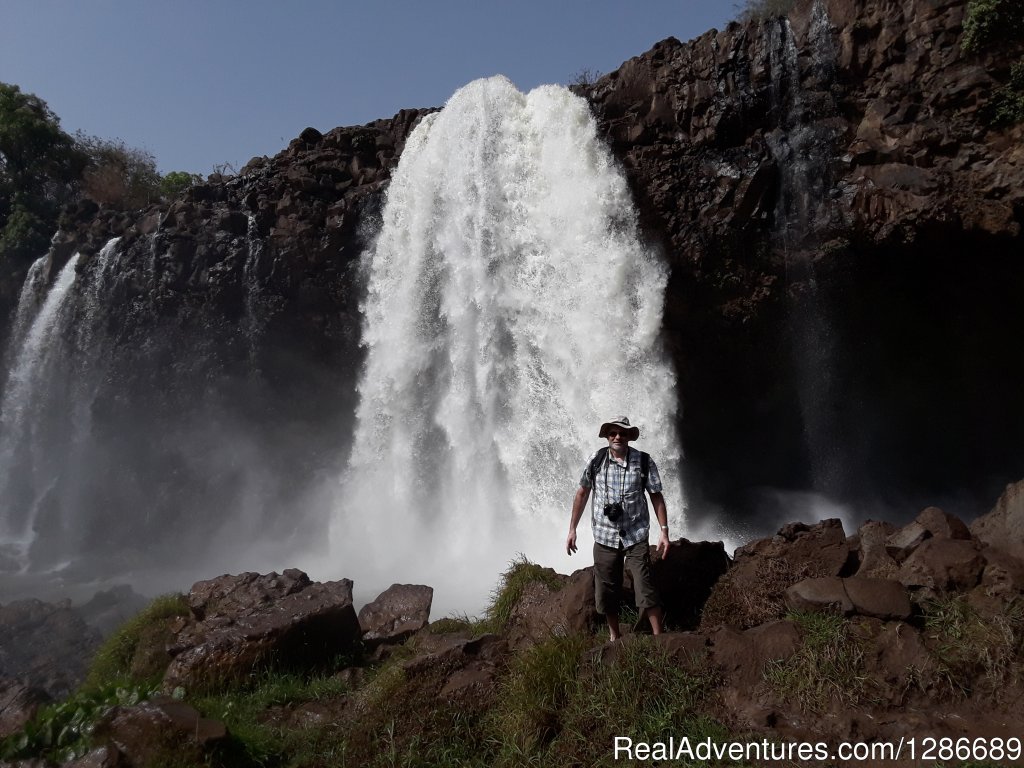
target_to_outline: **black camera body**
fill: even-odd
[[[605,504],[604,509],[604,514],[611,522],[615,522],[619,520],[623,513],[623,506],[621,502],[614,502],[616,503]]]

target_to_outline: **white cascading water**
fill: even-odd
[[[33,452],[34,443],[29,433],[36,427],[36,407],[43,401],[41,390],[45,389],[48,370],[59,347],[53,340],[59,326],[60,316],[75,280],[80,254],[75,254],[60,272],[26,334],[11,368],[0,409],[0,497],[4,501],[4,508],[0,514],[0,544],[3,548],[4,561],[23,562],[33,537],[34,516],[40,500],[48,485],[48,478],[18,476],[26,469],[35,474],[36,463],[22,461],[16,454],[20,449]],[[27,506],[11,504],[13,482],[27,483],[38,491]]]
[[[16,354],[23,340],[44,300],[46,281],[48,277],[51,259],[48,252],[36,260],[29,268],[20,294],[14,322],[8,344],[8,350],[9,356]]]
[[[410,136],[388,192],[380,235],[364,257],[368,281],[363,337],[367,352],[351,458],[343,482],[332,537],[333,568],[354,577],[368,599],[394,581],[415,581],[436,587],[434,616],[447,609],[479,611],[498,574],[518,552],[563,571],[590,565],[589,550],[569,561],[563,549],[571,502],[586,456],[606,442],[596,437],[600,422],[624,413],[643,430],[636,447],[651,453],[662,472],[674,533],[678,537],[684,510],[676,432],[676,381],[659,343],[667,268],[638,241],[635,212],[625,180],[598,136],[587,103],[564,88],[546,85],[523,95],[503,76],[472,82],[457,92],[441,112],[426,116]],[[589,510],[580,525],[581,543],[589,543]]]

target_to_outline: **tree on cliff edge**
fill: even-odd
[[[16,85],[0,83],[0,262],[35,257],[45,250],[55,227],[61,206],[75,196],[86,158],[76,147],[73,139],[60,128],[59,120],[43,100],[32,94],[23,93]]]

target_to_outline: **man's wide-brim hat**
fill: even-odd
[[[631,425],[627,417],[623,416],[602,424],[599,433],[599,437],[605,438],[609,430],[613,427],[618,427],[622,429],[626,432],[626,439],[629,441],[637,440],[639,436],[639,428]]]

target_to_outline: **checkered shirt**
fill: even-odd
[[[628,448],[627,460],[622,464],[612,456],[610,449],[604,463],[597,473],[596,481],[590,476],[592,463],[597,455],[596,451],[589,457],[580,480],[580,486],[593,490],[591,507],[593,536],[596,542],[613,548],[626,547],[649,539],[650,515],[641,479],[641,465],[640,450]],[[652,457],[649,461],[646,491],[659,494],[662,490],[661,478]],[[622,501],[623,514],[615,523],[611,522],[604,514],[605,503]]]

